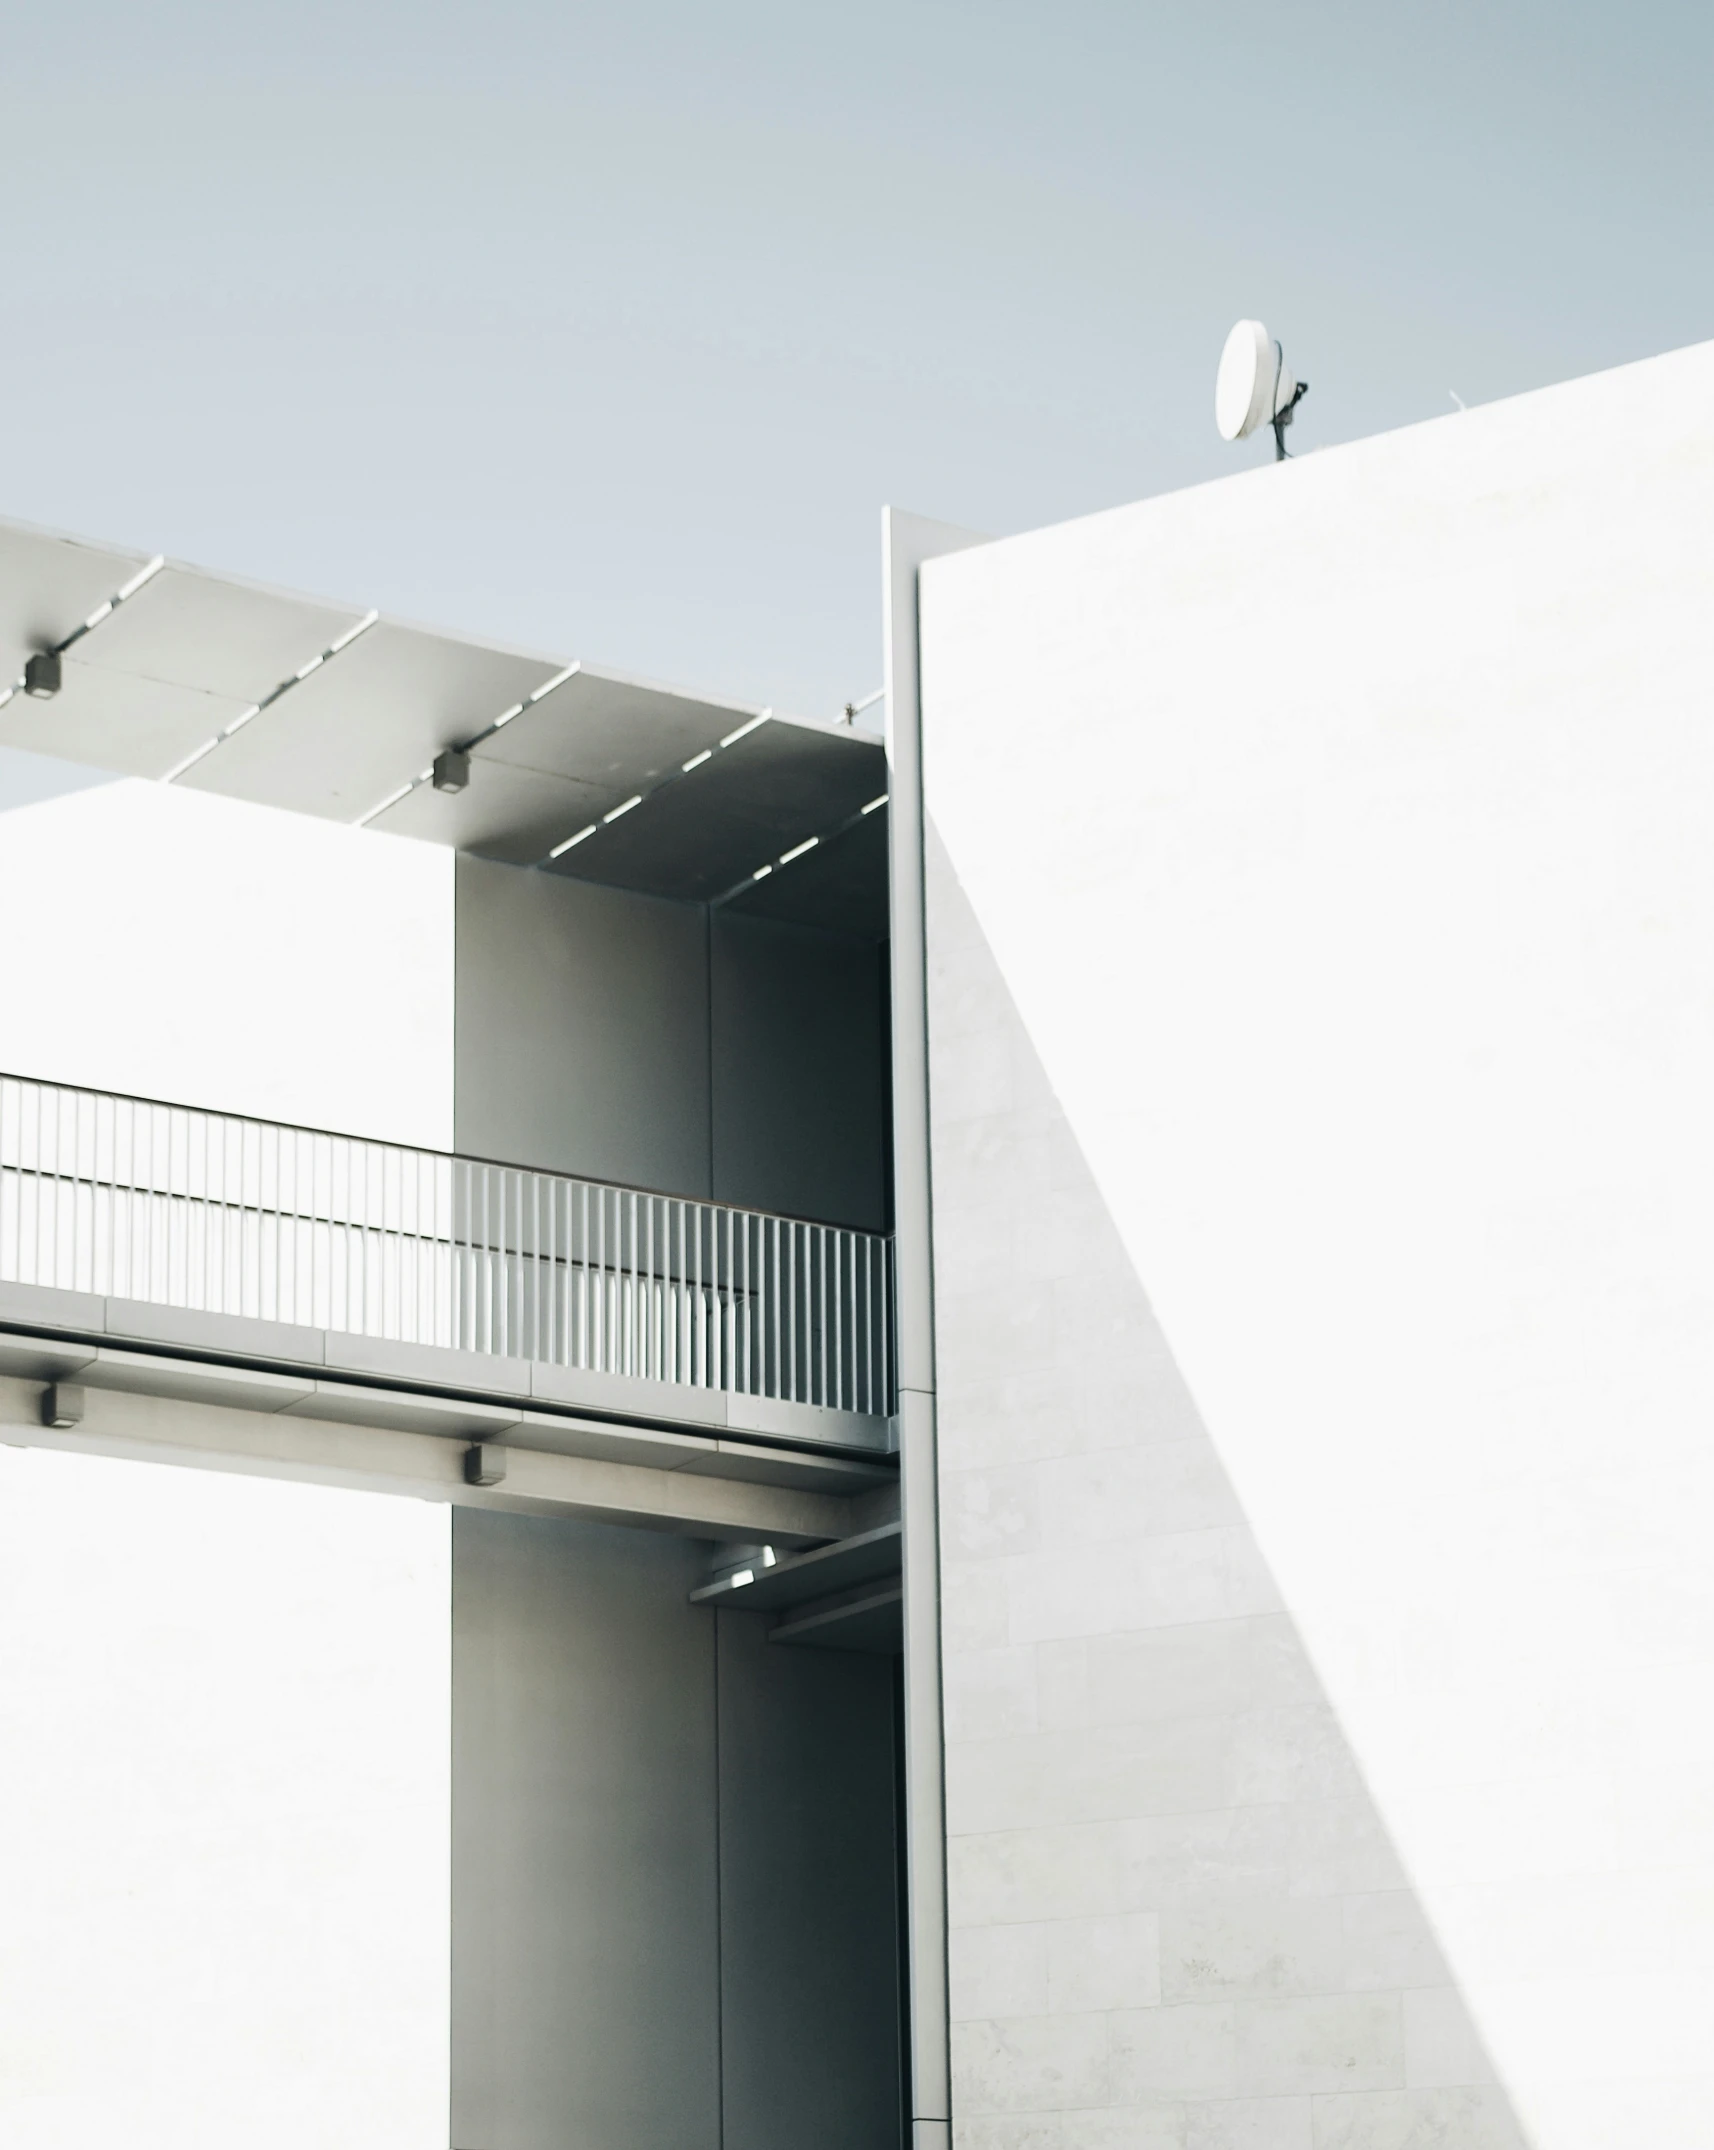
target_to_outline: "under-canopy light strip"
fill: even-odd
[[[732,902],[778,871],[788,866],[811,851],[834,842],[871,815],[888,804],[889,794],[883,792],[829,831],[806,838],[755,870],[711,901],[710,908],[717,908]]]
[[[58,653],[63,655],[65,651],[100,625],[158,574],[165,565],[165,556],[157,555],[124,584],[77,628],[58,645]]]
[[[350,646],[379,619],[378,611],[372,609],[321,652],[257,702],[242,711],[211,738],[202,743],[170,770],[162,780],[169,783],[176,781],[265,710],[271,707],[292,689]]]
[[[159,573],[165,565],[165,556],[158,555],[150,560],[69,634],[53,647],[50,654],[60,656],[97,628]],[[21,674],[17,680],[0,692],[0,707],[4,707],[23,687],[25,678]]]
[[[617,805],[549,850],[538,864],[544,865],[561,857],[597,833],[599,829],[649,802],[771,719],[773,710],[766,709],[741,724],[718,741],[716,745],[699,751],[654,784]]]

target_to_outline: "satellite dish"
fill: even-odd
[[[1248,437],[1265,421],[1274,429],[1277,459],[1286,459],[1283,433],[1297,404],[1307,392],[1308,383],[1297,381],[1284,361],[1282,348],[1259,320],[1241,320],[1234,326],[1225,343],[1218,370],[1215,395],[1216,426],[1223,438],[1234,442]]]

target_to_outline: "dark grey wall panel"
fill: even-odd
[[[466,1153],[694,1197],[709,1195],[709,1093],[706,916],[700,908],[460,856],[456,887],[455,1145]]]
[[[453,2150],[719,2150],[719,1981],[714,1641],[711,1617],[685,1601],[706,1559],[706,1547],[649,1533],[459,1509],[453,1514]]]
[[[713,1174],[717,1199],[873,1230],[887,1224],[887,1076],[884,1024],[884,949],[875,943],[806,927],[715,911],[710,935],[714,1103]]]
[[[769,1645],[765,1615],[721,1611],[719,1629],[724,2150],[899,2150],[900,2082],[893,1660]]]
[[[888,1225],[885,945],[803,926],[704,909],[462,856],[457,860],[455,1145],[468,1154],[881,1231]]]

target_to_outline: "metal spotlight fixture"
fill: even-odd
[[[487,1488],[503,1483],[507,1474],[508,1457],[505,1448],[492,1443],[475,1443],[466,1448],[463,1460],[463,1474],[465,1482],[472,1486]]]
[[[27,694],[38,699],[51,699],[59,693],[62,683],[62,664],[59,652],[55,650],[35,652],[27,661],[24,676],[24,689]]]
[[[433,763],[432,780],[434,788],[445,793],[459,793],[468,787],[470,776],[470,755],[466,749],[449,748],[438,755]]]

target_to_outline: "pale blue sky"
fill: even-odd
[[[0,511],[558,651],[819,713],[878,680],[877,509],[884,500],[1003,533],[1209,478],[1271,451],[1220,443],[1210,420],[1213,367],[1232,319],[1261,313],[1313,386],[1296,445],[1342,440],[1491,398],[1714,335],[1714,10],[1692,5],[1111,5],[685,5],[441,5],[72,0],[26,10],[14,0],[5,24],[8,121],[0,225],[10,320],[0,348]]]

